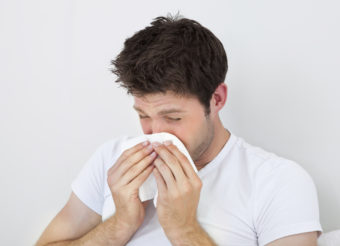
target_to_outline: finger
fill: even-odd
[[[136,177],[148,166],[153,162],[157,155],[155,152],[152,152],[151,154],[145,157],[141,161],[134,165],[128,170],[123,175],[118,182],[122,185],[128,184],[129,183]]]
[[[158,170],[159,169],[155,168],[153,170],[153,174],[154,174],[157,185],[158,190],[158,194],[160,197],[167,193],[167,187],[165,182],[162,176]]]
[[[150,165],[145,169],[133,180],[128,184],[128,187],[135,190],[140,188],[141,186],[149,176],[154,168],[155,168],[154,165]]]
[[[181,165],[179,162],[179,161],[175,155],[173,155],[171,151],[167,149],[167,147],[163,145],[159,145],[159,146],[154,147],[157,153],[170,169],[174,176],[177,182],[178,181],[182,180],[186,177],[183,170]]]
[[[172,173],[168,166],[166,165],[160,157],[157,157],[155,161],[154,160],[154,164],[164,180],[168,189],[171,190],[173,190],[177,189],[175,178]]]
[[[178,149],[176,145],[172,144],[171,144],[167,146],[168,150],[178,159],[185,174],[189,179],[194,178],[198,175],[196,173],[195,171],[187,157]]]
[[[149,141],[145,141],[138,144],[137,144],[130,148],[124,151],[116,161],[116,164],[112,165],[112,166],[108,171],[108,176],[114,169],[118,168],[121,163],[131,155],[136,152],[139,151],[149,144],[151,143]]]
[[[150,154],[151,154],[152,150],[153,150],[152,145],[147,145],[149,146],[146,146],[140,150],[134,153],[129,157],[122,162],[118,168],[117,166],[115,177],[122,177],[132,166],[137,165],[135,164],[141,161],[141,160]]]

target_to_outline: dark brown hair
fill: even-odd
[[[174,17],[170,16],[164,17],[161,16],[154,19],[151,25],[139,31],[125,41],[123,50],[120,53],[111,63],[114,67],[110,70],[118,77],[116,82],[121,82],[121,86],[127,89],[128,94],[139,96],[151,93],[164,93],[169,90],[181,95],[195,96],[204,107],[207,115],[210,113],[210,100],[218,85],[224,82],[228,67],[226,54],[222,44],[216,36],[209,30],[201,25],[196,21],[180,17],[177,15]]]

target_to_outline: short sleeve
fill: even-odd
[[[102,214],[102,209],[104,200],[103,196],[104,180],[104,167],[105,163],[104,156],[104,144],[98,147],[85,164],[78,175],[73,181],[71,185],[72,190],[83,203],[91,209],[100,215]]]
[[[318,231],[323,232],[319,220],[319,208],[316,188],[312,179],[308,173],[299,165],[295,162],[283,159],[285,161],[279,160],[273,165],[263,165],[262,169],[258,174],[255,188],[254,223],[256,229],[259,245],[262,246],[280,238],[291,235],[307,232]]]

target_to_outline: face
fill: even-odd
[[[172,92],[168,92],[164,94],[162,93],[148,94],[141,97],[134,96],[134,108],[139,115],[140,121],[144,134],[150,134],[162,132],[167,132],[174,135],[180,139],[188,150],[193,160],[194,161],[198,160],[201,155],[205,152],[211,143],[214,136],[214,126],[209,114],[205,117],[205,111],[203,105],[202,106],[196,97],[179,96]]]

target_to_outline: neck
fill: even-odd
[[[215,131],[213,139],[210,144],[206,151],[205,151],[195,163],[197,170],[201,169],[214,159],[226,144],[230,137],[230,132],[226,129],[224,127],[220,121],[219,119],[217,126],[216,128],[215,126]]]

